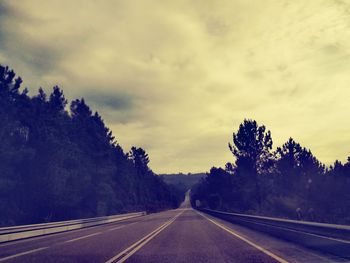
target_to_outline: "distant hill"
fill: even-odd
[[[197,183],[207,174],[203,173],[199,173],[191,174],[192,173],[186,174],[180,173],[178,174],[162,174],[158,175],[163,178],[164,182],[170,185],[173,185],[184,190],[187,190],[191,188]]]

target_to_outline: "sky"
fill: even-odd
[[[312,151],[321,161],[329,165],[336,159],[343,161],[350,155],[350,120],[349,116],[350,78],[350,2],[345,0],[171,0],[108,0],[0,0],[0,63],[7,65],[23,78],[33,96],[41,86],[49,93],[54,85],[59,85],[69,100],[84,97],[93,110],[97,110],[111,129],[119,144],[127,151],[134,145],[145,148],[151,158],[150,166],[156,173],[193,172],[207,171],[213,166],[222,166],[227,162],[235,161],[227,146],[239,125],[245,118],[254,119],[271,130],[275,148],[291,137]]]

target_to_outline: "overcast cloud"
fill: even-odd
[[[291,136],[312,151],[322,161],[329,165],[336,159],[345,160],[350,153],[349,83],[350,77],[350,4],[340,0],[265,0],[215,0],[141,1],[119,0],[112,1],[64,0],[10,0],[0,2],[0,63],[8,65],[22,77],[33,95],[41,85],[48,91],[54,85],[60,85],[69,99],[85,97],[90,106],[101,114],[123,148],[127,150],[133,145],[144,147],[151,157],[151,167],[156,172],[190,172],[207,171],[212,165],[219,166],[233,159],[226,145],[244,118],[252,118],[271,129],[275,147],[283,143]]]

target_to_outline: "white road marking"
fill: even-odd
[[[167,221],[162,225],[152,232],[139,240],[118,254],[112,258],[105,262],[108,263],[120,263],[124,262],[135,253],[145,245],[167,227],[176,220],[176,218],[180,216],[185,211],[183,210],[171,219]]]
[[[23,243],[44,239],[67,234],[76,233],[84,231],[88,231],[94,228],[102,227],[111,225],[115,223],[125,223],[125,222],[128,218],[123,220],[109,223],[106,224],[96,225],[89,227],[85,228],[77,229],[61,232],[54,233],[41,236],[34,236],[29,238],[16,240],[10,241],[4,243],[0,243],[0,247],[11,246],[11,245]],[[128,225],[131,225],[137,223],[142,222],[148,219],[150,215],[146,215],[144,216],[134,217],[129,219],[136,219],[142,218],[142,220],[140,220],[131,224]]]
[[[196,211],[197,213],[212,223],[216,225],[229,233],[245,242],[264,253],[265,254],[271,257],[277,261],[281,263],[289,263],[289,262],[282,258],[276,255],[262,247],[258,245],[236,233],[231,229],[217,222],[203,214],[197,211]]]
[[[114,231],[115,230],[120,229],[126,227],[124,226],[119,226],[117,227],[116,227],[106,230],[106,232]]]
[[[107,224],[105,225],[101,225],[93,226],[86,228],[71,230],[70,231],[54,233],[46,235],[40,236],[36,236],[24,239],[10,241],[0,244],[0,247],[2,247],[20,244],[23,243],[35,241],[39,240],[44,239],[66,235],[77,233],[85,231],[88,231],[95,228],[101,227],[108,226]],[[119,223],[121,222],[116,222]]]
[[[26,239],[15,240],[3,243],[0,244],[0,247],[3,247],[15,245],[28,242],[32,242],[33,240],[37,241],[38,240],[50,238],[58,236],[62,236],[68,234],[77,233],[85,231],[88,231],[95,228],[102,227],[109,227],[107,223],[106,225],[101,225],[93,226],[86,228],[79,229],[62,232],[55,233],[42,236],[31,237]],[[134,224],[139,223],[144,221],[148,219],[147,217],[145,220],[144,219],[142,220],[125,225],[124,224],[121,228],[125,226],[130,226]],[[118,227],[113,228],[113,230],[115,230],[119,228],[119,225]],[[145,215],[147,216],[142,216],[143,219],[148,216],[150,215]],[[119,224],[122,223],[124,222],[115,222]],[[111,225],[113,224],[112,222]],[[110,230],[105,230],[108,231]],[[62,243],[57,243],[60,244]]]
[[[11,259],[25,255],[33,253],[40,251],[41,251],[48,248],[49,247],[41,247],[43,248],[39,248],[24,252],[23,252],[9,256],[2,258],[0,258],[0,262],[1,262]]]
[[[83,239],[97,235],[101,234],[103,232],[98,232],[96,233],[95,233],[84,236],[76,238],[63,242],[64,243],[69,243]]]
[[[261,223],[249,221],[244,220],[246,221],[244,222],[250,222],[248,223],[259,225],[268,226],[284,230],[297,233],[301,233],[305,235],[313,236],[321,238],[330,240],[339,242],[348,243],[350,244],[350,241],[348,240],[339,239],[331,237],[329,237],[321,235],[310,233],[298,230],[292,229],[289,228],[272,225]]]
[[[48,247],[42,247],[40,248],[39,248],[23,252],[9,256],[2,258],[0,258],[0,262],[1,262],[14,258],[24,255],[25,255],[33,253],[46,249],[50,248]],[[102,232],[98,232],[94,233],[80,237],[68,240],[63,242],[59,242],[59,243],[52,245],[55,246],[60,245],[65,243],[69,243],[80,240],[97,235],[104,233]],[[135,222],[127,225],[124,225],[112,228],[105,231],[106,232],[122,228],[128,226],[138,223],[139,222]],[[39,237],[34,240],[45,238],[48,236],[42,236],[44,237]],[[15,244],[13,243],[7,243],[6,245]],[[76,231],[78,232],[80,230],[87,230],[85,229],[80,229]],[[29,241],[27,240],[18,240],[21,241]],[[64,234],[62,233],[57,233],[60,234]],[[16,242],[16,244],[18,243],[20,242]]]
[[[133,222],[135,223],[131,223],[126,225],[119,226],[106,230],[106,232],[112,231],[123,228],[129,226],[139,223],[140,222]]]

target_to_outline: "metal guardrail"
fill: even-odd
[[[21,239],[62,232],[78,229],[94,226],[111,223],[123,220],[141,216],[146,215],[146,212],[137,212],[135,213],[121,214],[109,216],[100,217],[83,219],[77,220],[64,221],[48,223],[27,225],[7,227],[0,228],[0,243]]]
[[[230,213],[207,209],[198,209],[201,211],[227,221],[245,226],[252,229],[272,235],[279,238],[283,239],[323,252],[328,253],[345,258],[350,259],[350,226],[319,223],[304,221],[300,221],[276,218],[259,216],[246,215],[244,214]]]

